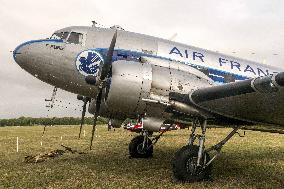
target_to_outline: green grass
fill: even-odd
[[[172,177],[171,162],[174,153],[187,142],[190,131],[186,130],[171,131],[165,134],[154,148],[154,157],[150,159],[129,159],[128,154],[128,146],[129,142],[136,134],[120,129],[114,131],[108,132],[106,126],[99,126],[96,132],[97,136],[94,141],[94,147],[92,151],[86,150],[88,148],[91,126],[85,126],[86,133],[86,137],[79,140],[77,138],[79,126],[67,126],[49,127],[42,140],[41,136],[44,127],[38,126],[33,127],[8,127],[0,128],[0,188],[284,188],[284,135],[258,132],[254,131],[246,131],[246,137],[242,138],[235,135],[224,148],[223,153],[214,163],[213,170],[213,181],[183,184],[175,181]],[[29,164],[24,162],[24,156],[47,152],[57,149],[61,149],[60,143],[78,150],[87,152],[87,154],[64,154],[63,156],[40,163],[34,164]],[[213,144],[222,139],[231,129],[214,128],[208,129],[206,145],[208,147]],[[19,136],[19,153],[16,152],[16,137]],[[40,145],[41,138],[44,146]],[[60,140],[61,135],[64,138]]]

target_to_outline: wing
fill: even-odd
[[[242,81],[222,85],[199,89],[189,94],[170,93],[170,99],[173,100],[178,101],[197,108],[212,113],[210,114],[226,118],[256,123],[279,125],[284,126],[284,72],[283,72],[273,76],[259,77],[259,78]]]

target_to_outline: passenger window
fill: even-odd
[[[68,39],[67,42],[75,44],[82,44],[83,38],[83,34],[74,32],[70,32],[72,33],[70,34]]]

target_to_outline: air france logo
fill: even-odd
[[[87,50],[82,52],[78,55],[78,56],[76,60],[76,65],[77,69],[81,74],[85,76],[90,75],[94,75],[95,77],[98,73],[100,66],[100,65],[103,61],[103,59],[101,55],[97,52],[94,50]]]

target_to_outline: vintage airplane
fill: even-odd
[[[173,162],[173,174],[178,180],[191,182],[206,179],[211,175],[212,162],[220,153],[222,147],[237,131],[244,124],[254,123],[284,126],[284,73],[282,68],[278,68],[194,47],[163,39],[126,31],[120,27],[103,28],[97,27],[95,24],[91,27],[78,26],[65,28],[57,31],[48,39],[28,41],[18,46],[13,52],[14,58],[18,65],[37,78],[45,82],[70,92],[78,94],[78,98],[84,101],[84,109],[82,117],[84,117],[87,103],[89,102],[89,112],[94,115],[94,125],[92,135],[92,141],[98,115],[111,118],[113,126],[120,127],[125,118],[136,118],[143,122],[143,131],[141,135],[134,138],[129,145],[130,156],[137,158],[147,158],[152,156],[153,146],[163,133],[153,138],[149,137],[150,132],[159,131],[162,126],[168,125],[177,117],[190,117],[193,121],[192,131],[189,137],[189,142],[174,155]],[[208,149],[204,148],[207,120],[215,120],[235,127],[225,139]],[[199,125],[202,131],[200,135],[196,134],[196,129]],[[213,157],[209,158],[209,153],[213,153]]]

